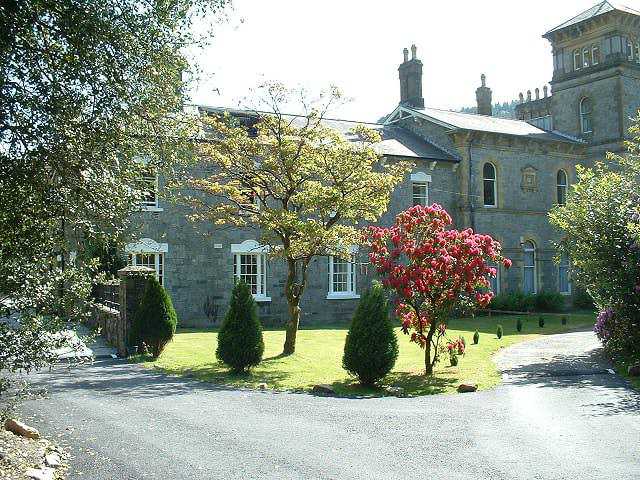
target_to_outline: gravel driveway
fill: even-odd
[[[97,479],[370,479],[640,479],[640,394],[631,390],[623,379],[609,373],[592,333],[557,334],[517,345],[500,353],[496,359],[505,376],[505,383],[494,390],[468,394],[401,399],[395,398],[361,399],[325,398],[308,395],[225,389],[183,378],[170,377],[119,361],[105,360],[71,371],[61,367],[52,372],[38,375],[36,379],[49,387],[51,398],[27,402],[23,410],[37,427],[72,450],[70,478]]]

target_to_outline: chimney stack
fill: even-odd
[[[486,78],[485,74],[481,74],[481,86],[476,90],[477,108],[477,112],[481,115],[492,116],[492,90],[486,86]]]
[[[408,59],[408,48],[403,49],[404,62],[398,67],[400,84],[400,103],[413,108],[424,108],[424,100],[422,96],[422,63],[417,57],[417,48],[415,44],[411,46],[411,60]]]

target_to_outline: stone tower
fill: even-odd
[[[554,129],[580,138],[589,143],[593,157],[601,157],[604,151],[621,151],[631,123],[630,118],[636,117],[640,102],[640,12],[604,1],[546,33],[543,37],[549,40],[553,48],[554,62],[554,74],[551,82],[552,92],[551,110]]]
[[[477,113],[481,115],[492,116],[492,90],[486,86],[486,78],[485,74],[481,74],[481,86],[476,90],[477,108]]]
[[[405,61],[398,67],[400,83],[400,103],[415,108],[424,108],[424,100],[422,94],[422,63],[416,56],[417,46],[411,45],[411,59],[409,59],[409,51],[405,48],[403,51]]]

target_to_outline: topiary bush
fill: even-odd
[[[517,320],[516,327],[518,332],[522,332],[523,324],[523,322],[521,318],[518,318]]]
[[[567,321],[568,321],[566,316],[563,316],[561,319],[561,324],[563,325],[567,325]]]
[[[497,328],[496,335],[498,339],[501,339],[503,335],[503,329],[502,325],[498,325]]]
[[[480,336],[478,331],[477,329],[474,333],[473,338],[473,344],[477,344],[476,345],[480,342],[479,341]]]
[[[362,385],[373,386],[381,380],[390,372],[395,364],[398,354],[398,343],[389,314],[388,302],[385,297],[383,288],[379,285],[375,285],[363,295],[355,312],[346,338],[342,363],[345,370],[356,377]]]
[[[544,317],[540,316],[538,320],[538,323],[540,328],[544,328],[545,322],[545,321]]]
[[[244,281],[238,281],[233,289],[229,308],[218,333],[218,343],[216,351],[217,358],[237,373],[241,373],[261,362],[264,351],[264,345],[262,327],[259,320],[256,302],[252,296],[250,288]]]
[[[141,346],[145,344],[155,358],[159,357],[165,347],[171,340],[175,332],[177,323],[177,316],[172,304],[170,297],[155,277],[149,277],[140,304],[134,314],[130,334],[131,344]]]

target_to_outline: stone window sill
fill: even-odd
[[[253,295],[254,300],[257,302],[271,302],[271,297],[267,296],[257,295]]]
[[[328,293],[326,299],[329,300],[342,300],[359,299],[360,295],[352,293]]]
[[[163,210],[163,208],[155,206],[143,205],[140,208],[141,211],[152,212],[162,212]]]

